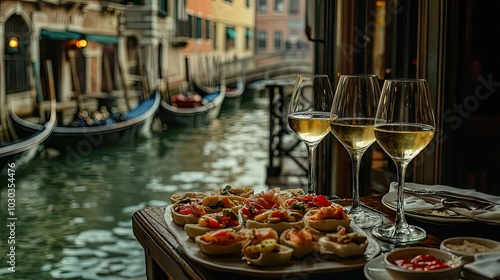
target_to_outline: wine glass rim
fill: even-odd
[[[298,77],[328,77],[328,75],[324,74],[297,74]]]
[[[343,74],[339,77],[377,77],[377,75],[373,74]]]
[[[422,78],[389,78],[391,79],[387,79],[384,81],[391,82],[391,81],[398,82],[427,82],[427,80]]]

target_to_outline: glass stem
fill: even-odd
[[[350,152],[351,157],[352,171],[352,206],[350,210],[349,209],[349,213],[355,213],[361,211],[361,207],[359,195],[359,178],[360,164],[363,153],[355,152],[351,153]]]
[[[395,233],[402,232],[408,230],[408,225],[405,218],[404,205],[404,183],[406,171],[408,163],[404,161],[399,161],[401,162],[396,162],[398,180],[397,195],[397,202],[395,222]]]
[[[307,146],[308,150],[308,179],[308,194],[316,194],[316,165],[315,152],[316,146],[314,145],[309,145]]]

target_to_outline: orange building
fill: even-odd
[[[186,11],[191,28],[191,36],[183,50],[183,54],[204,53],[210,53],[213,49],[213,28],[211,20],[212,16],[212,0],[186,0]]]
[[[311,48],[312,44],[309,42],[305,33],[305,16],[306,0],[256,0],[256,54],[272,53],[284,51],[297,51],[311,56],[312,52]]]

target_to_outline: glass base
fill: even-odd
[[[414,243],[418,241],[422,240],[426,238],[426,234],[425,230],[419,227],[410,225],[406,225],[405,227],[396,228],[395,224],[383,224],[376,227],[372,229],[372,235],[380,240],[395,244],[405,244]]]
[[[364,210],[360,207],[359,206],[356,210],[350,209],[348,212],[348,214],[354,224],[360,228],[364,229],[373,227],[382,223],[382,217],[374,213]]]

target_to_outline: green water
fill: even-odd
[[[98,150],[88,156],[79,158],[64,156],[53,158],[38,157],[26,170],[15,173],[16,185],[15,230],[8,229],[7,208],[7,178],[1,178],[0,213],[0,279],[145,279],[144,251],[132,234],[131,217],[133,212],[145,207],[167,204],[171,194],[190,190],[209,191],[229,184],[233,186],[252,186],[258,191],[265,189],[265,169],[267,162],[268,128],[268,102],[265,95],[257,95],[253,99],[245,100],[239,110],[222,110],[219,118],[208,126],[199,128],[174,129],[155,133],[148,139],[143,139],[133,144]],[[8,243],[11,232],[15,241],[15,273],[8,270],[11,251]]]

